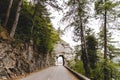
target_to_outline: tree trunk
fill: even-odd
[[[104,19],[104,59],[107,59],[107,24],[106,26],[107,22],[107,10],[105,8]],[[106,3],[106,0],[105,1]]]
[[[5,21],[3,25],[5,28],[8,22],[9,16],[11,11],[12,3],[13,5],[13,0],[10,0],[9,4],[6,15]]]
[[[107,11],[105,7],[104,18],[104,60],[105,58],[104,67],[104,80],[108,80],[108,75],[109,77],[108,73],[108,70],[106,69],[107,61],[106,63],[107,59]],[[105,4],[106,2],[108,0],[105,0]]]
[[[86,43],[85,36],[85,28],[83,26],[83,22],[84,24],[81,11],[81,5],[80,7],[81,3],[80,0],[77,0],[79,4],[79,13],[78,11],[79,17],[79,22],[80,26],[79,24],[80,30],[81,46],[82,54],[81,56],[83,63],[83,64],[85,71],[85,75],[88,77],[90,77],[90,67],[88,55]]]
[[[10,37],[13,38],[14,37],[17,26],[19,18],[21,8],[22,2],[24,0],[19,0],[19,1],[16,13],[15,19],[13,24],[12,29],[10,33]]]
[[[81,44],[82,54],[81,58],[82,57],[83,64],[85,71],[85,75],[88,77],[90,77],[90,71],[89,62],[88,55],[87,51],[85,38],[84,34],[84,30],[82,22],[83,22],[81,16],[80,17],[80,28],[81,32],[80,30],[81,34]]]

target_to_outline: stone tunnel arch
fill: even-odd
[[[65,59],[64,55],[60,55],[56,56],[57,61],[60,56],[62,59],[62,63],[63,67],[65,64]]]

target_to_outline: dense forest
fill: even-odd
[[[69,61],[69,66],[73,69],[82,74],[85,75],[92,80],[120,80],[120,61],[115,63],[113,60],[115,57],[120,56],[120,48],[119,48],[113,44],[118,42],[112,40],[112,35],[111,31],[118,30],[119,32],[120,28],[120,1],[114,0],[116,1],[108,0],[63,0],[64,4],[63,4],[67,9],[67,10],[64,14],[62,21],[61,19],[61,24],[65,22],[68,23],[68,24],[65,29],[73,27],[74,28],[73,33],[74,33],[73,40],[80,43],[79,45],[75,46],[75,60]],[[63,31],[58,31],[53,28],[53,24],[51,22],[50,14],[51,14],[47,7],[49,6],[53,8],[56,11],[60,11],[61,9],[64,13],[64,9],[58,4],[56,4],[60,2],[57,0],[29,0],[31,1],[25,0],[0,0],[0,42],[13,43],[11,44],[17,45],[21,43],[29,43],[33,44],[35,51],[43,53],[43,56],[52,52],[54,46],[60,39],[59,34]],[[100,28],[98,33],[95,33],[93,29],[88,25],[90,21],[91,18],[98,19],[100,19]],[[95,11],[91,11],[91,8],[93,10]],[[94,12],[94,14],[90,13]]]
[[[11,41],[24,42],[28,42],[32,41],[34,44],[34,46],[37,46],[38,50],[39,50],[44,53],[50,52],[52,50],[53,46],[53,45],[59,38],[58,34],[52,26],[49,16],[50,14],[47,10],[45,6],[45,1],[35,3],[26,1],[26,0],[8,0],[3,0],[5,1],[0,1],[0,14],[1,12],[0,17],[1,25],[0,29],[1,33],[0,35],[1,39]]]

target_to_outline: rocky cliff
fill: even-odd
[[[42,68],[54,65],[55,63],[53,54],[51,53],[44,54],[37,51],[35,49],[32,44],[26,43],[21,43],[17,44],[13,43],[0,42],[0,80],[8,79],[24,74],[29,73]]]

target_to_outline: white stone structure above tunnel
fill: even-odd
[[[74,53],[74,49],[70,47],[68,43],[62,40],[58,42],[59,43],[55,45],[54,48],[53,52],[54,52],[57,57],[60,57],[58,56],[63,55],[66,60],[69,60],[74,59],[75,55]]]

